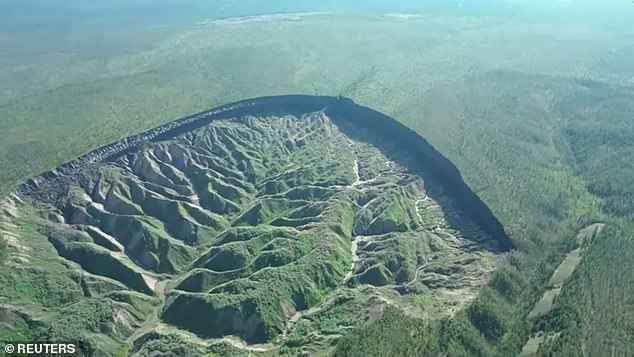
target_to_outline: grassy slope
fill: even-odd
[[[453,321],[459,334],[448,340],[455,345],[471,345],[489,353],[492,345],[504,344],[513,350],[525,340],[527,326],[513,318],[528,312],[544,283],[566,250],[551,242],[572,236],[578,217],[596,209],[598,202],[584,191],[591,177],[576,178],[576,174],[587,172],[572,165],[575,153],[562,133],[568,127],[556,121],[553,107],[567,88],[539,86],[540,74],[592,78],[622,84],[627,68],[618,67],[618,54],[628,48],[608,30],[591,31],[579,26],[513,22],[487,17],[431,18],[407,21],[370,18],[331,17],[307,19],[302,22],[264,23],[190,30],[164,37],[150,49],[139,46],[104,62],[72,56],[50,63],[37,62],[18,68],[15,63],[5,69],[0,108],[0,131],[6,134],[0,146],[1,185],[5,192],[20,178],[42,171],[102,143],[172,120],[176,117],[217,104],[246,97],[290,92],[334,94],[341,93],[392,115],[418,130],[460,167],[467,180],[488,201],[521,247],[512,266],[499,275],[512,277],[510,287],[529,286],[520,297],[501,297],[509,303],[521,301],[505,318],[505,331],[518,330],[501,341],[488,341],[470,324],[467,314]],[[503,288],[483,294],[484,305],[491,306]],[[617,271],[606,271],[606,281],[614,281]],[[554,252],[544,257],[535,257],[537,251]],[[622,249],[628,241],[617,241],[615,246]],[[609,48],[616,48],[618,52],[607,55]],[[525,76],[512,75],[520,68]],[[34,84],[25,88],[23,78]]]

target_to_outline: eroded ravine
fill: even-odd
[[[155,340],[174,333],[204,349],[221,342],[256,353],[276,349],[312,322],[306,317],[335,313],[342,304],[353,304],[360,320],[378,304],[390,303],[411,312],[421,310],[410,297],[421,294],[434,301],[438,311],[451,312],[464,307],[476,294],[509,246],[500,236],[499,222],[491,220],[481,203],[456,176],[440,179],[455,172],[422,143],[415,148],[425,150],[421,156],[399,142],[388,140],[373,125],[386,119],[381,118],[362,126],[358,120],[343,119],[354,114],[348,102],[319,98],[305,112],[292,105],[286,113],[278,97],[272,106],[231,106],[225,116],[192,121],[147,135],[153,139],[141,144],[133,140],[100,149],[99,156],[89,156],[29,182],[19,192],[24,199],[46,209],[46,237],[61,258],[76,265],[95,280],[86,289],[90,298],[120,299],[121,290],[159,300],[125,337],[133,352],[140,352]],[[355,318],[340,326],[336,336],[355,326]],[[314,335],[330,339],[317,328]],[[113,321],[113,331],[123,330]]]

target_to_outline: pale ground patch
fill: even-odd
[[[531,319],[541,316],[549,312],[552,308],[555,298],[559,295],[561,288],[557,287],[546,291],[542,297],[534,306],[531,312],[529,313],[528,318]]]
[[[121,306],[115,306],[113,309],[113,320],[117,326],[118,325],[122,326],[125,328],[131,330],[139,326],[137,319],[127,310]]]
[[[214,20],[204,20],[195,24],[199,26],[205,26],[214,25],[218,26],[229,25],[237,25],[256,22],[294,21],[299,21],[309,16],[327,15],[331,13],[328,12],[299,12],[295,13],[278,13],[258,15],[236,17]]]
[[[16,201],[21,202],[17,197],[10,196],[9,198],[0,203],[0,239],[4,240],[7,245],[16,249],[18,253],[12,256],[20,263],[28,263],[31,248],[23,244],[20,240],[20,236],[18,232],[18,228],[12,221],[18,217],[19,212]]]
[[[535,336],[530,338],[524,346],[518,357],[531,357],[535,355],[536,354],[539,347],[543,341],[545,336],[541,335],[539,336]]]
[[[156,292],[156,287],[159,280],[157,278],[150,276],[147,274],[142,274],[143,279],[148,286],[151,290]]]
[[[576,267],[581,260],[584,249],[582,245],[600,232],[605,224],[597,223],[584,228],[580,230],[576,238],[581,247],[572,250],[565,258],[554,272],[550,280],[548,285],[551,289],[545,292],[541,299],[535,305],[532,311],[529,313],[528,318],[531,319],[548,313],[552,308],[554,301],[559,294],[561,287],[565,282],[573,274]]]
[[[403,13],[388,13],[384,16],[392,18],[405,20],[414,19],[424,18],[424,16],[419,14]]]
[[[594,237],[600,233],[604,226],[604,223],[595,223],[580,230],[576,238],[579,247],[568,253],[551,277],[548,284],[549,290],[545,291],[542,297],[534,306],[527,318],[532,319],[547,314],[552,310],[555,300],[559,294],[563,285],[572,275],[577,266],[583,258],[583,253],[587,244]],[[531,357],[535,356],[538,349],[544,338],[541,331],[527,341],[518,357]],[[549,335],[547,338],[556,338],[558,334]]]

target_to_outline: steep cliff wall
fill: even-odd
[[[478,224],[497,240],[501,244],[501,248],[506,250],[512,248],[512,243],[506,234],[502,225],[496,218],[490,209],[470,188],[464,181],[457,167],[416,132],[394,119],[373,109],[358,105],[349,100],[342,100],[327,110],[327,114],[336,122],[352,122],[362,127],[369,128],[380,136],[420,159],[424,166],[421,173],[425,177],[433,179],[443,186],[450,193]]]

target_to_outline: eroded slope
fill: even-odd
[[[158,337],[177,334],[204,349],[222,342],[241,349],[245,343],[269,343],[250,351],[265,353],[283,346],[307,350],[323,348],[347,330],[381,314],[382,306],[395,305],[416,316],[449,314],[467,304],[487,278],[505,248],[472,219],[474,213],[465,211],[443,182],[423,173],[431,167],[396,142],[387,141],[376,131],[331,118],[325,110],[298,115],[246,115],[216,120],[198,129],[162,141],[150,142],[120,157],[82,170],[81,179],[73,180],[66,193],[45,211],[46,222],[40,222],[41,230],[62,259],[90,276],[83,285],[84,295],[112,301],[113,294],[138,294],[154,301],[153,308],[132,319],[125,308],[112,316],[113,324],[124,320],[130,328],[116,336],[127,341],[141,356]],[[333,321],[324,325],[324,315]]]

